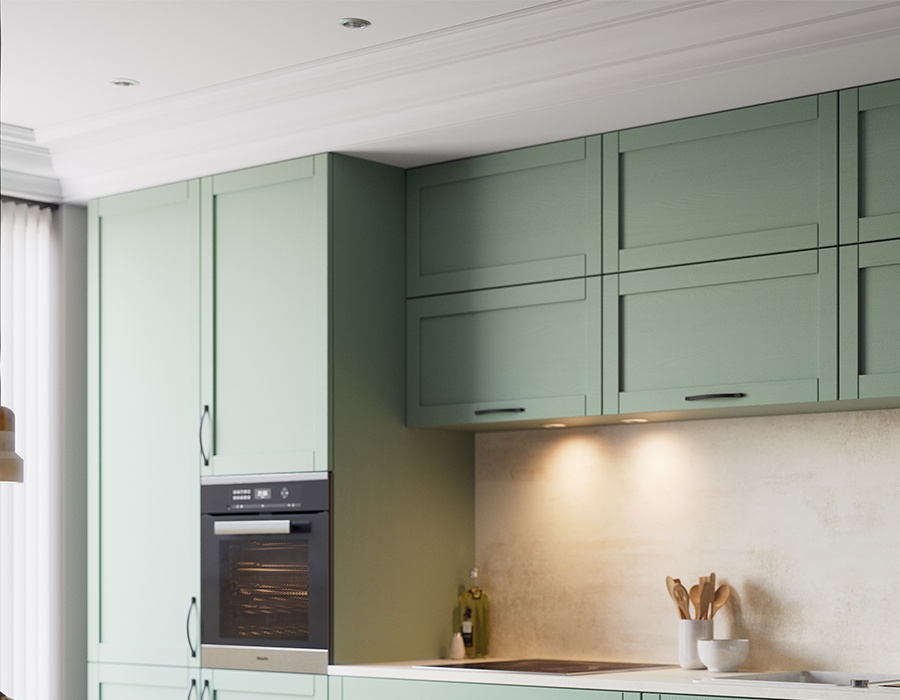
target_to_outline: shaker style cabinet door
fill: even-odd
[[[604,413],[609,414],[753,406],[837,399],[837,249],[825,249],[604,276]]]
[[[900,238],[900,80],[840,92],[840,170],[841,244]]]
[[[528,148],[415,169],[407,172],[407,285],[409,297],[570,278],[600,273],[601,140],[599,136]]]
[[[238,475],[323,470],[327,468],[328,317],[328,279],[327,160],[323,155],[215,176],[202,180],[203,210],[203,390],[203,475]]]
[[[408,424],[412,426],[460,425],[582,416],[600,412],[600,277],[588,278],[408,300],[408,382]]]
[[[96,661],[175,665],[198,664],[199,622],[199,467],[198,444],[200,379],[199,370],[199,275],[200,269],[199,184],[195,181],[102,199],[91,204],[89,219],[89,369],[88,503],[89,523],[89,659]]]
[[[196,700],[254,700],[328,700],[328,678],[324,675],[224,670],[215,669],[203,672],[203,681],[200,695]]]
[[[840,390],[842,399],[900,397],[900,239],[840,247],[840,317],[841,339],[840,353],[841,365]]]
[[[200,700],[200,688],[196,673],[185,667],[117,664],[101,664],[89,663],[88,668],[88,700]]]
[[[472,683],[347,677],[331,677],[329,700],[542,700],[623,700],[623,693],[614,691],[511,685],[476,684]]]
[[[808,249],[837,243],[837,96],[833,93],[731,111],[606,134],[604,138],[603,204],[604,272],[626,271]]]

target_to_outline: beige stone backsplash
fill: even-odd
[[[540,656],[677,663],[677,612],[665,588],[665,575],[679,576],[687,586],[711,571],[735,588],[736,597],[715,616],[716,637],[749,637],[752,646],[746,668],[900,671],[900,409],[886,410],[479,434],[476,438],[476,554],[482,583],[492,596],[492,654],[499,656]]]

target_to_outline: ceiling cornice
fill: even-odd
[[[79,201],[136,188],[325,151],[349,152],[405,167],[701,113],[894,78],[900,63],[900,2],[864,3],[857,10],[829,13],[826,3],[818,16],[792,19],[788,4],[767,3],[768,10],[735,17],[733,4],[725,0],[632,3],[568,0],[296,66],[88,118],[35,130],[38,142],[50,150],[66,201]],[[490,127],[492,140],[487,144],[478,131]]]
[[[57,203],[62,200],[61,188],[53,170],[50,153],[48,149],[36,145],[33,130],[13,125],[0,124],[0,193],[7,196],[42,202]]]

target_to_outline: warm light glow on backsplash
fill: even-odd
[[[492,654],[511,657],[610,658],[677,663],[677,618],[664,584],[666,574],[691,581],[712,571],[735,588],[737,597],[715,617],[715,636],[751,638],[749,668],[777,668],[789,647],[796,665],[840,668],[850,663],[889,667],[896,657],[896,618],[880,611],[897,609],[892,590],[882,582],[900,578],[900,566],[883,555],[900,547],[900,513],[892,496],[900,493],[900,473],[894,468],[900,447],[900,412],[896,409],[835,414],[676,422],[477,434],[476,439],[476,558],[492,597]],[[847,589],[873,603],[860,609],[845,605]],[[858,562],[879,576],[862,576],[845,562]]]

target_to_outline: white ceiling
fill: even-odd
[[[339,151],[407,167],[900,77],[900,0],[329,0],[1,0],[2,70],[0,122],[33,130],[33,147],[49,151],[63,200],[77,202],[112,193],[324,151]],[[367,29],[349,30],[338,25],[339,17],[360,16],[373,22]],[[141,85],[122,89],[109,84],[113,78],[135,78]],[[6,128],[5,137],[27,142],[28,132]]]

